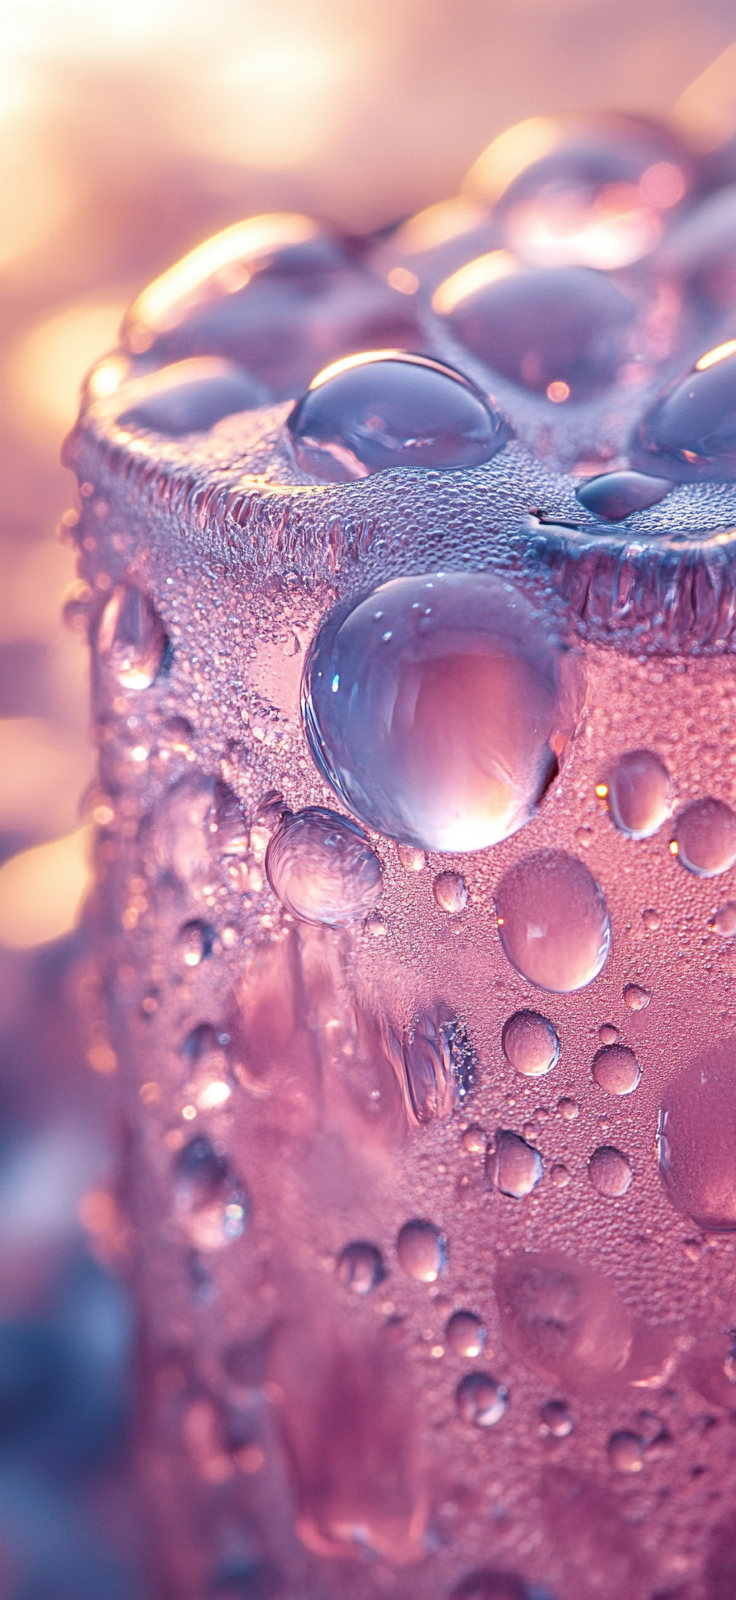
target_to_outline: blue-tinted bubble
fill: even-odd
[[[195,359],[177,363],[138,381],[126,391],[127,403],[116,419],[118,427],[146,429],[172,437],[208,430],[225,416],[252,409],[269,401],[268,392],[245,371],[229,361],[214,359]]]
[[[382,874],[379,860],[362,831],[351,821],[325,808],[310,807],[283,819],[270,841],[266,857],[266,870],[273,890],[287,910],[301,920],[315,924],[344,925],[363,918],[376,907],[382,893]]]
[[[384,834],[420,849],[461,852],[485,848],[510,835],[528,821],[557,772],[571,738],[583,699],[579,663],[550,636],[543,620],[523,595],[494,575],[449,573],[391,580],[349,610],[328,617],[314,641],[304,670],[303,711],[313,756],[334,789],[361,820]]]
[[[630,470],[623,470],[600,475],[587,481],[576,490],[576,497],[585,508],[595,515],[608,522],[619,522],[635,512],[645,509],[663,500],[673,486],[670,480]]]
[[[392,467],[448,469],[475,466],[491,458],[507,440],[509,434],[500,416],[490,411],[480,394],[455,371],[427,358],[390,352],[351,358],[320,374],[288,420],[298,461],[305,471],[335,482],[344,482]]]
[[[703,479],[730,480],[736,477],[736,340],[731,339],[705,353],[687,376],[680,380],[659,400],[640,425],[635,446],[642,465],[646,462],[661,469],[674,479],[688,481]]]

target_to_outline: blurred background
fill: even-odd
[[[73,498],[70,478],[57,463],[61,439],[74,420],[79,382],[94,358],[113,343],[124,307],[144,284],[204,237],[253,212],[283,208],[314,213],[353,230],[377,228],[453,193],[481,148],[509,124],[539,113],[608,106],[679,118],[706,149],[736,135],[736,22],[732,0],[338,0],[26,0],[23,5],[0,3],[0,782],[0,1594],[18,1600],[144,1600],[148,1593],[135,1491],[128,1460],[129,1375],[134,1325],[124,1288],[109,1267],[116,1058],[105,1044],[81,1035],[74,1007],[85,955],[74,925],[86,882],[86,840],[78,803],[92,776],[84,643],[61,619],[62,598],[74,581],[73,553],[55,532]]]

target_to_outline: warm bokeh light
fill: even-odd
[[[0,869],[0,943],[17,951],[46,943],[69,932],[75,925],[81,905],[90,885],[89,854],[89,829],[83,828],[68,836],[22,852],[6,862]]]
[[[736,133],[736,41],[710,63],[681,94],[674,108],[674,117],[688,137],[703,150],[708,151],[716,148]]]
[[[17,406],[16,416],[34,435],[42,427],[55,444],[73,424],[78,408],[81,382],[98,357],[116,344],[118,330],[129,296],[84,300],[65,306],[40,320],[23,338],[11,357],[11,390]]]
[[[704,371],[736,353],[736,339],[731,339],[711,349],[700,358],[695,365],[697,371]]]

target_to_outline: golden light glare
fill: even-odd
[[[720,54],[685,90],[678,99],[674,108],[673,117],[686,136],[702,151],[713,150],[730,138],[736,131],[736,41]]]
[[[517,175],[531,163],[542,159],[554,150],[560,139],[560,128],[554,118],[538,116],[523,121],[506,130],[490,143],[469,170],[462,189],[470,195],[478,195],[490,206],[497,201]]]
[[[426,208],[405,222],[398,231],[394,243],[402,254],[420,254],[443,245],[479,226],[485,219],[486,214],[482,208],[467,197],[461,196],[446,201],[438,202]]]
[[[16,348],[11,359],[10,385],[15,405],[15,416],[25,429],[37,437],[40,427],[57,442],[73,424],[78,413],[80,389],[86,374],[103,352],[116,344],[118,330],[127,301],[123,298],[96,298],[66,305],[35,325]]]
[[[448,277],[436,290],[432,299],[432,307],[439,315],[448,315],[464,300],[493,282],[513,272],[517,264],[514,255],[508,250],[499,249],[475,259]]]
[[[736,354],[736,339],[731,339],[705,353],[695,364],[695,371],[703,371]]]
[[[71,931],[76,924],[82,903],[91,885],[89,858],[90,834],[86,827],[69,836],[26,850],[7,861],[0,869],[0,943],[14,949],[28,949],[58,938]]]

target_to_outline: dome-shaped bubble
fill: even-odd
[[[659,829],[671,811],[675,793],[674,785],[664,762],[654,751],[644,749],[622,752],[608,774],[605,785],[601,785],[597,792],[605,797],[612,820],[620,831],[635,839],[650,837]]]
[[[352,351],[393,346],[414,347],[422,340],[411,300],[368,270],[359,246],[321,230],[311,218],[292,214],[271,214],[248,219],[209,239],[147,287],[134,303],[123,324],[122,339],[125,350],[168,364],[192,356],[224,356],[240,363],[259,378],[278,399],[296,396],[326,363]]]
[[[504,1415],[507,1405],[507,1388],[488,1374],[474,1371],[461,1380],[456,1392],[456,1400],[458,1412],[462,1420],[483,1428],[496,1425]]]
[[[332,926],[344,925],[363,918],[376,906],[381,897],[382,877],[380,862],[362,831],[351,821],[325,808],[309,807],[284,818],[271,838],[266,855],[266,871],[272,888],[287,910],[303,921]]]
[[[267,390],[233,362],[215,358],[196,358],[176,363],[124,387],[119,396],[120,406],[116,419],[118,427],[128,429],[135,428],[175,437],[208,430],[226,416],[252,409],[267,402],[269,397]]]
[[[632,1321],[611,1280],[586,1265],[552,1252],[540,1254],[520,1252],[499,1263],[496,1274],[496,1293],[506,1341],[532,1368],[550,1374],[571,1387],[590,1387],[624,1368],[632,1346]]]
[[[466,1359],[475,1359],[482,1351],[486,1342],[487,1334],[484,1324],[478,1316],[468,1311],[457,1311],[452,1315],[447,1324],[445,1332],[447,1343],[454,1353]]]
[[[414,1219],[404,1224],[399,1232],[397,1242],[397,1251],[399,1262],[406,1275],[420,1282],[434,1283],[445,1267],[447,1256],[447,1246],[445,1237],[433,1223],[419,1219]]]
[[[504,1054],[512,1067],[523,1076],[533,1078],[545,1075],[557,1064],[560,1052],[560,1040],[551,1022],[539,1013],[529,1010],[515,1012],[504,1024],[501,1041]]]
[[[150,687],[155,681],[164,664],[168,643],[164,625],[149,597],[134,585],[126,583],[115,588],[106,603],[96,629],[96,645],[99,658],[107,664],[119,684],[126,689],[141,690]]]
[[[538,1150],[513,1131],[499,1129],[487,1153],[485,1166],[488,1179],[499,1192],[511,1198],[522,1199],[532,1192],[543,1176],[542,1158]]]
[[[173,1166],[173,1214],[176,1227],[196,1249],[206,1251],[221,1249],[242,1234],[248,1218],[249,1208],[247,1197],[242,1186],[233,1175],[227,1160],[204,1135],[197,1135],[184,1146],[176,1157]]]
[[[623,520],[635,512],[649,508],[663,500],[673,487],[671,480],[631,470],[622,470],[600,475],[589,480],[576,489],[576,497],[586,509],[603,520],[615,523]]]
[[[577,660],[551,638],[542,618],[519,592],[493,575],[451,573],[391,580],[352,607],[327,617],[309,651],[303,683],[303,710],[313,757],[332,786],[360,819],[384,834],[422,849],[456,852],[482,849],[512,834],[530,818],[564,757],[582,702],[582,676]]]
[[[522,859],[505,874],[495,892],[500,937],[506,956],[521,976],[539,988],[558,993],[572,992],[589,984],[601,970],[610,951],[611,935],[606,903],[601,889],[583,863],[562,851],[542,850]]]
[[[681,865],[697,876],[712,877],[729,870],[736,860],[736,814],[723,802],[709,795],[685,807],[676,817],[671,848]]]
[[[491,458],[505,443],[509,435],[501,416],[491,411],[481,395],[458,372],[428,358],[389,350],[350,357],[319,374],[288,420],[298,461],[305,471],[334,482],[345,482],[393,467],[455,469],[475,466]]]
[[[637,1088],[641,1078],[641,1068],[633,1051],[628,1047],[619,1043],[612,1043],[602,1047],[594,1056],[592,1071],[596,1084],[608,1094],[619,1096],[630,1094]]]
[[[348,1245],[342,1252],[337,1263],[337,1276],[342,1285],[361,1297],[365,1296],[381,1283],[386,1275],[381,1253],[374,1244],[358,1241]]]
[[[655,404],[639,426],[633,446],[636,464],[680,481],[708,479],[726,481],[736,479],[736,339],[729,339],[704,353],[686,376],[676,381]]]
[[[591,1183],[598,1193],[609,1199],[620,1198],[628,1192],[633,1178],[633,1171],[630,1159],[615,1147],[606,1145],[597,1148],[592,1154],[588,1162],[588,1175]]]
[[[658,1143],[660,1173],[672,1204],[700,1227],[714,1232],[730,1232],[736,1229],[736,1041],[729,1040],[706,1051],[667,1084],[659,1116]]]
[[[496,252],[461,269],[435,291],[433,308],[446,317],[454,333],[467,349],[511,382],[555,401],[587,399],[601,392],[614,381],[618,368],[630,353],[628,334],[636,314],[636,304],[612,279],[583,267],[531,270],[516,267],[511,257],[501,262]]]

